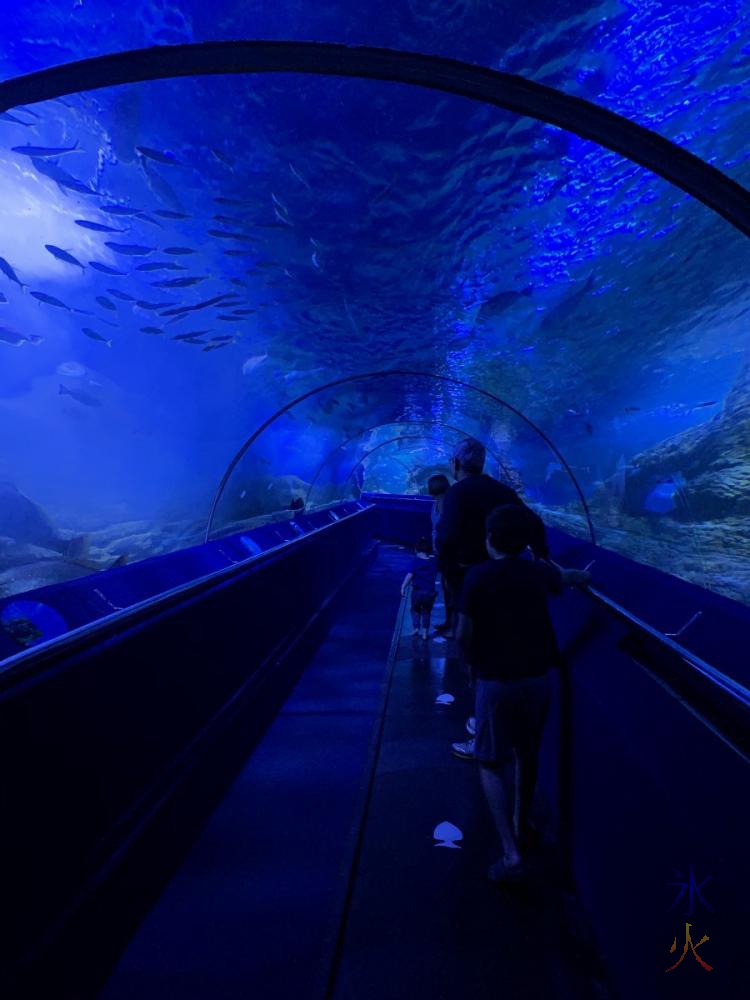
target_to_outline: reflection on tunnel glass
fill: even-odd
[[[561,130],[443,95],[368,81],[257,77],[167,81],[121,86],[11,110],[2,115],[0,143],[0,352],[0,474],[43,513],[50,531],[29,533],[0,499],[0,597],[199,543],[217,479],[246,433],[302,391],[341,375],[395,365],[450,375],[497,393],[527,415],[559,446],[585,496],[600,544],[741,601],[750,593],[750,542],[746,528],[749,373],[743,324],[748,305],[735,279],[750,262],[748,243],[702,206],[627,160]],[[461,390],[395,383],[337,389],[281,417],[239,466],[217,512],[215,533],[227,534],[289,517],[299,496],[311,511],[366,492],[423,493],[430,474],[448,471],[443,454],[458,434],[476,436],[498,455],[499,474],[551,523],[582,538],[588,533],[576,487],[558,459],[518,420],[485,407]],[[503,44],[503,69],[547,81],[647,124],[748,183],[741,102],[733,101],[733,32],[747,27],[748,12],[696,11],[694,20],[663,12],[670,60],[642,59],[649,30],[647,5],[631,5],[627,37],[616,19],[583,16],[577,42],[552,22],[543,31],[516,24],[513,44]],[[124,47],[103,5],[76,5],[76,35],[59,25],[50,3],[18,11],[20,39],[58,37],[74,57]],[[408,5],[421,31],[429,20],[438,51],[493,66],[498,60],[476,5],[431,5],[427,20]],[[134,19],[135,45],[205,38],[201,18]],[[6,53],[5,77],[43,66],[45,58],[29,43]],[[224,23],[234,38],[258,33],[257,17],[229,2]],[[379,44],[421,49],[422,35],[391,36],[383,26]],[[326,35],[312,10],[300,13],[299,32]],[[62,551],[55,540],[87,537],[87,552]],[[549,47],[559,43],[567,58],[548,64]],[[257,12],[275,37],[274,16]]]

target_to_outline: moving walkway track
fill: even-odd
[[[6,939],[5,992],[10,996],[101,997],[318,997],[663,996],[663,961],[683,919],[642,905],[689,863],[710,873],[722,904],[693,920],[709,920],[715,970],[721,969],[727,997],[742,980],[746,808],[738,793],[747,781],[749,695],[743,686],[603,594],[624,571],[660,589],[665,580],[705,596],[707,619],[728,601],[551,530],[553,557],[572,566],[596,557],[601,590],[573,591],[552,606],[570,669],[561,671],[542,755],[539,804],[549,836],[540,885],[519,897],[487,882],[485,872],[495,850],[473,765],[448,755],[468,712],[465,682],[446,645],[413,643],[401,633],[405,609],[398,595],[407,555],[399,546],[423,531],[427,505],[417,498],[386,498],[356,504],[306,535],[22,654],[1,676],[6,760],[23,761],[7,775],[3,853],[16,927]],[[434,831],[446,821],[461,832],[454,849],[442,849]],[[625,932],[636,924],[646,945],[640,963],[634,963]],[[456,699],[449,705],[435,703],[443,691]]]

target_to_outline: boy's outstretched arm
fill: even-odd
[[[413,573],[409,572],[404,579],[401,588],[401,593],[402,597],[406,596],[406,592],[408,588],[411,584],[413,577]]]
[[[562,575],[564,585],[573,585],[588,584],[592,578],[590,572],[586,570],[566,569],[559,567]]]

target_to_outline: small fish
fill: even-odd
[[[169,302],[152,303],[139,300],[134,304],[141,309],[151,311],[157,311],[163,309],[172,304]]]
[[[107,288],[107,291],[109,294],[123,301],[127,301],[131,302],[136,301],[134,296],[124,292],[114,289]]]
[[[695,405],[692,409],[698,409],[706,407],[713,406],[717,405],[717,401],[706,401]]]
[[[314,251],[311,257],[311,260],[313,265],[316,269],[320,270],[320,264],[317,255],[317,251]]]
[[[246,309],[240,309],[232,310],[232,315],[239,316],[245,316],[253,314],[257,311],[251,308]]]
[[[222,252],[226,255],[235,256],[245,256],[253,252],[252,250],[248,249],[244,250],[232,249],[226,249]]]
[[[31,162],[38,173],[47,177],[57,184],[60,189],[69,189],[81,194],[101,197],[97,192],[80,181],[58,166],[56,162],[50,161],[44,158],[32,157]]]
[[[45,248],[52,256],[61,261],[72,264],[79,267],[84,271],[84,266],[73,256],[68,252],[60,248],[53,245],[45,245]]]
[[[169,254],[176,255],[185,255],[192,254],[196,252],[194,249],[186,247],[169,247],[164,249],[164,252]]]
[[[160,270],[185,270],[184,266],[170,261],[161,262],[155,261],[142,264],[137,266],[135,270],[146,272]]]
[[[218,315],[215,319],[222,321],[237,322],[237,317],[230,315]]]
[[[176,315],[193,311],[197,311],[218,304],[228,304],[229,299],[236,298],[231,294],[223,294],[198,303],[192,306],[174,308],[167,311],[162,314],[164,316]]]
[[[96,296],[96,301],[104,308],[114,311],[116,311],[116,305],[110,300],[104,296]]]
[[[71,390],[60,384],[58,394],[61,395],[68,395],[82,404],[92,407],[101,407],[101,401],[91,394],[77,390]]]
[[[30,294],[39,301],[43,303],[63,308],[69,311],[72,311],[70,307],[60,300],[55,297],[42,292],[36,292],[32,291]]]
[[[289,167],[291,172],[294,177],[298,180],[309,190],[311,189],[309,184],[297,171],[294,166],[290,160]]]
[[[247,283],[241,279],[239,278],[233,278],[229,280],[233,284],[243,287],[247,287]]]
[[[137,245],[123,244],[119,244],[111,242],[105,242],[105,246],[117,253],[129,256],[145,256],[155,251],[155,248]]]
[[[293,227],[293,223],[287,218],[281,215],[278,208],[274,207],[274,212],[277,218],[283,223],[288,226]]]
[[[156,210],[152,213],[162,218],[171,219],[177,219],[182,220],[191,218],[187,214],[175,211],[160,209],[161,210]]]
[[[101,207],[101,211],[118,216],[133,216],[142,214],[142,210],[126,206],[116,205],[106,205]]]
[[[242,374],[247,375],[257,368],[268,358],[268,353],[247,358],[241,367]]]
[[[226,342],[230,341],[234,339],[232,335],[216,335],[212,337],[211,336],[210,340],[220,342]]]
[[[0,257],[0,271],[7,276],[9,280],[19,285],[22,289],[28,287],[27,285],[21,282],[11,265],[2,257]]]
[[[155,226],[158,228],[163,229],[164,227],[162,223],[156,219],[152,218],[150,215],[143,213],[139,213],[135,218],[139,221]]]
[[[194,343],[203,343],[205,342],[198,339],[198,334],[189,333],[187,334],[179,334],[172,337],[173,340],[178,341]]]
[[[111,347],[112,345],[112,341],[107,339],[99,334],[91,328],[82,328],[82,331],[88,338],[98,342],[104,343],[106,346]]]
[[[107,265],[92,261],[89,261],[89,266],[102,273],[112,276],[127,276],[125,272],[121,272]]]
[[[140,328],[141,332],[148,334],[155,335],[159,335],[163,333],[162,329],[152,326],[146,326]]]
[[[245,240],[249,238],[243,233],[224,230],[211,229],[207,231],[207,235],[217,238],[224,239],[241,240]]]
[[[215,159],[226,166],[232,171],[234,167],[233,161],[223,153],[216,149],[212,147],[211,152]]]
[[[172,165],[179,165],[179,161],[172,153],[159,151],[148,147],[140,146],[136,146],[135,149],[140,155],[148,158],[160,163]]]
[[[224,197],[216,197],[212,200],[217,204],[230,205],[244,207],[244,203],[240,200]]]
[[[23,334],[7,327],[0,326],[0,342],[4,343],[10,346],[19,347],[27,343],[35,345],[43,341],[43,337],[32,334]]]
[[[53,147],[26,145],[26,146],[11,147],[11,151],[32,157],[42,158],[49,157],[56,157],[65,154],[81,151],[77,142],[73,147]]]
[[[86,220],[78,220],[74,220],[75,224],[83,228],[89,229],[98,232],[121,233],[127,231],[125,230]]]
[[[153,283],[151,287],[158,288],[181,288],[193,286],[207,279],[205,276],[198,276],[194,277],[185,277],[170,279]]]

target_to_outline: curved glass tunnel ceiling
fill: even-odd
[[[667,183],[617,155],[555,128],[453,97],[388,83],[281,76],[189,79],[122,86],[15,110],[1,122],[2,317],[0,397],[0,593],[7,595],[104,565],[123,553],[132,561],[201,541],[216,487],[241,442],[268,417],[300,394],[334,378],[392,366],[440,374],[488,389],[534,421],[559,448],[584,493],[600,543],[743,601],[749,593],[750,542],[747,537],[748,385],[746,337],[748,241],[721,219]],[[280,416],[237,466],[218,510],[216,529],[282,515],[324,464],[309,502],[323,506],[356,489],[415,490],[443,463],[459,427],[484,439],[547,522],[587,537],[587,521],[572,481],[541,439],[515,416],[481,404],[461,387],[407,382],[340,389]],[[675,111],[675,87],[653,92],[675,113],[649,120],[647,96],[634,117],[676,139],[695,113],[691,150],[710,155],[737,181],[748,183],[739,109],[704,68],[721,99]],[[413,438],[380,449],[362,463],[361,483],[349,472],[382,439],[430,433],[437,441]],[[30,155],[24,145],[71,151]]]

